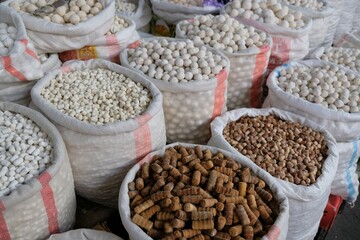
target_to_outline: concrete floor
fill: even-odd
[[[328,240],[360,240],[360,202],[359,198],[358,198],[353,208],[350,208],[350,204],[346,204],[344,208],[342,213],[338,215],[333,226],[330,230],[328,234],[325,239]]]

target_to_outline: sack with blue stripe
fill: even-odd
[[[339,166],[334,180],[332,184],[331,193],[340,196],[350,204],[352,204],[357,200],[359,186],[358,175],[356,170],[358,159],[360,155],[359,151],[360,137],[360,113],[350,113],[329,109],[319,104],[312,103],[284,91],[278,85],[277,77],[282,69],[288,68],[292,66],[301,66],[316,67],[335,64],[327,62],[315,60],[290,62],[277,68],[272,72],[267,80],[267,85],[269,89],[268,95],[262,107],[272,107],[295,113],[315,122],[321,125],[334,136],[337,142],[337,146],[339,154]],[[344,67],[336,65],[345,72],[350,72],[360,77],[359,73],[354,72]]]

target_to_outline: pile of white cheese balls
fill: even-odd
[[[185,5],[190,6],[203,6],[203,0],[163,0],[161,1],[169,2],[177,4]]]
[[[315,0],[281,0],[285,3],[299,7],[307,8],[310,9],[314,10],[319,11],[323,10],[325,7],[325,5],[323,1]]]
[[[285,91],[295,96],[306,100],[310,102],[320,104],[325,107],[336,110],[352,113],[358,113],[360,105],[360,77],[350,72],[347,73],[335,65],[328,65],[320,67],[294,66],[282,70],[279,77],[277,78],[279,87]]]
[[[45,170],[50,165],[53,160],[53,147],[46,133],[41,130],[38,125],[28,118],[20,114],[0,110],[0,197],[5,196],[9,194],[20,185],[25,183]]]
[[[201,15],[190,21],[185,20],[179,24],[181,30],[189,39],[193,40],[195,44],[208,45],[216,49],[224,51],[228,53],[235,53],[254,47],[260,47],[264,44],[267,37],[266,33],[254,29],[256,28],[249,26],[245,26],[235,19],[230,17],[229,15],[219,15],[215,16],[211,15]]]
[[[137,48],[128,50],[128,59],[130,66],[139,70],[151,78],[173,83],[181,83],[195,81],[208,80],[213,78],[219,73],[228,65],[228,61],[220,55],[214,54],[204,46],[198,47],[195,46],[193,41],[189,40],[168,40],[164,38],[160,39],[143,40]]]
[[[121,12],[125,12],[129,15],[134,14],[136,12],[137,6],[136,4],[129,2],[125,0],[116,0],[115,3],[116,11]]]
[[[49,21],[60,24],[77,24],[81,22],[85,21],[94,16],[98,14],[104,7],[100,1],[96,0],[70,0],[68,3],[55,9],[55,11],[48,14],[44,14],[43,19]],[[48,4],[51,4],[55,2],[55,0],[45,1],[47,0],[33,0],[29,1],[19,0],[13,0],[9,6],[15,9],[15,10],[32,14],[35,10]]]
[[[118,16],[115,16],[114,19],[114,21],[111,27],[111,29],[105,34],[108,35],[115,34],[120,31],[130,26],[129,22],[127,20]]]
[[[14,44],[14,42],[16,39],[17,29],[13,26],[10,25],[6,23],[0,23],[0,56],[4,56],[8,55],[10,51]]]
[[[323,54],[320,58],[322,59],[320,60],[332,62],[336,64],[344,66],[352,70],[360,72],[360,51],[359,49],[349,48],[341,48],[329,47],[325,49]]]
[[[119,121],[124,121],[135,118],[146,110],[151,101],[151,92],[141,84],[135,82],[123,74],[102,68],[88,69],[78,70],[67,73],[60,73],[51,81],[49,85],[42,89],[41,95],[61,112],[84,122],[93,124],[102,125]]]
[[[276,0],[235,0],[230,3],[226,5],[225,10],[231,17],[240,17],[250,19],[269,24],[275,24],[284,28],[299,29],[305,26],[305,23],[301,12],[291,10],[280,1]]]

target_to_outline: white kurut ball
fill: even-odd
[[[360,86],[360,77],[355,75],[352,73],[347,73],[336,66],[330,65],[318,67],[297,66],[295,67],[290,67],[280,72],[280,75],[277,79],[279,87],[285,91],[296,96],[311,102],[323,105],[323,106],[328,108],[351,113],[355,113],[359,112],[360,102],[359,92]]]
[[[192,81],[205,80],[213,78],[218,73],[227,66],[228,61],[218,55],[214,54],[203,46],[197,48],[192,40],[185,40],[173,41],[165,39],[154,39],[152,40],[143,40],[137,48],[128,50],[128,59],[130,66],[141,70],[143,65],[150,67],[142,72],[152,78],[172,82],[180,82],[180,83]],[[173,78],[163,77],[166,74],[170,75]],[[188,79],[190,75],[192,78]]]
[[[225,11],[232,17],[240,17],[270,24],[275,24],[285,28],[299,29],[305,26],[305,23],[303,18],[301,12],[297,11],[289,10],[289,8],[283,4],[282,4],[280,0],[255,0],[251,1],[247,0],[234,0],[225,7]]]
[[[195,18],[194,21],[186,21],[180,22],[180,29],[186,37],[191,39],[197,44],[206,44],[216,49],[223,50],[228,53],[233,53],[254,47],[261,47],[266,41],[267,37],[265,33],[254,29],[253,27],[249,27],[242,24],[228,15],[220,15],[216,16],[210,15],[203,15]]]

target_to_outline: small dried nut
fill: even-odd
[[[315,183],[316,178],[321,175],[321,167],[327,156],[327,146],[324,137],[310,128],[299,124],[283,120],[275,116],[270,115],[268,116],[262,116],[250,117],[246,116],[242,117],[236,121],[228,123],[223,132],[224,138],[236,149],[241,153],[249,157],[252,161],[275,177],[297,184],[308,185]],[[259,183],[257,182],[251,182],[253,176],[249,176],[243,175],[239,187],[240,195],[244,196],[247,187],[245,183]],[[262,180],[257,188],[265,201],[271,200],[271,196],[267,196],[266,191],[261,190],[264,183]],[[312,170],[311,179],[308,169]],[[271,139],[277,139],[276,143]]]

